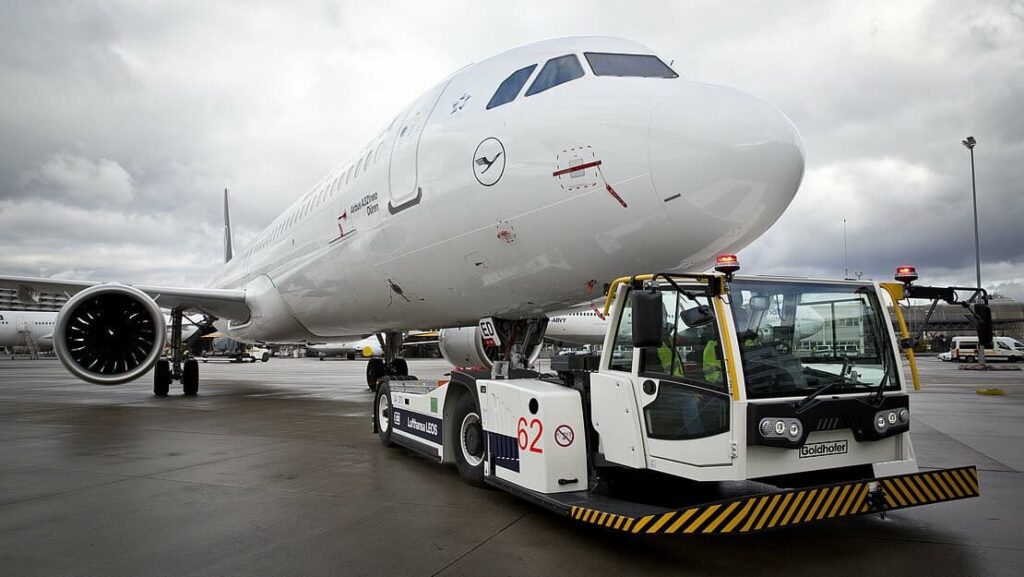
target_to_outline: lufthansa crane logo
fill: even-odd
[[[485,186],[492,186],[500,180],[503,174],[505,166],[505,150],[501,142],[492,136],[482,141],[477,147],[473,157],[473,168],[474,174],[479,183]]]

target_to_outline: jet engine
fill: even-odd
[[[480,367],[488,370],[493,366],[493,362],[499,358],[499,348],[485,346],[483,340],[479,326],[443,329],[439,332],[438,343],[440,351],[445,360],[457,367]],[[538,358],[541,351],[542,341],[538,340],[537,344],[529,349],[529,360],[531,364]]]
[[[133,287],[113,283],[94,286],[77,293],[62,308],[56,319],[53,341],[58,358],[71,373],[83,380],[100,385],[116,385],[138,378],[151,369],[162,353],[166,336],[165,322],[161,309],[151,297]]]

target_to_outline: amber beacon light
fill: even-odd
[[[918,279],[918,275],[914,266],[900,266],[896,268],[895,280],[905,284],[909,284]]]
[[[725,274],[728,279],[731,279],[733,274],[740,270],[740,264],[738,258],[735,254],[722,254],[717,257],[716,261],[715,270],[718,272]]]

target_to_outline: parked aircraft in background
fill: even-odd
[[[654,270],[704,270],[720,252],[736,252],[767,230],[790,204],[805,171],[802,144],[793,124],[777,108],[738,90],[684,79],[642,44],[617,38],[577,37],[542,41],[508,51],[463,68],[417,98],[349,160],[337,166],[236,255],[226,233],[226,265],[207,288],[158,287],[0,276],[0,284],[29,297],[35,290],[74,293],[56,322],[54,338],[58,355],[73,375],[98,384],[117,384],[137,378],[154,366],[154,392],[166,395],[171,379],[181,379],[187,395],[198,391],[198,364],[175,357],[172,366],[159,359],[164,336],[161,307],[172,309],[175,328],[182,311],[200,311],[218,319],[216,327],[231,338],[253,342],[313,342],[385,332],[384,358],[367,363],[367,384],[373,389],[381,376],[408,374],[407,364],[400,358],[402,331],[415,327],[475,326],[473,339],[459,340],[463,348],[481,340],[479,322],[503,342],[486,356],[524,366],[539,348],[549,312],[594,297],[597,285],[624,274]],[[172,343],[180,340],[180,330],[172,328]]]
[[[48,350],[53,348],[52,336],[56,323],[57,311],[12,311],[0,311],[0,347],[34,347],[40,350]]]
[[[29,342],[34,342],[36,347],[40,350],[49,350],[53,348],[53,335],[59,311],[33,311],[12,310],[8,311],[0,311],[0,347],[11,347],[32,346]],[[187,325],[182,328],[183,338],[187,338],[197,330],[195,326]],[[167,319],[165,315],[165,324]]]
[[[307,345],[306,350],[314,355],[323,358],[333,356],[343,356],[350,359],[383,357],[384,351],[379,339],[375,335],[357,340],[345,340],[319,344]]]
[[[558,314],[551,315],[544,338],[557,342],[588,345],[602,345],[607,331],[607,319],[595,305],[575,308]]]

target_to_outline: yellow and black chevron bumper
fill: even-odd
[[[680,534],[745,533],[787,527],[825,520],[905,508],[979,496],[977,468],[965,467],[902,475],[877,479],[747,496],[675,510],[662,511],[640,516],[619,515],[614,512],[577,506],[570,507],[569,515],[577,521],[636,534]]]

